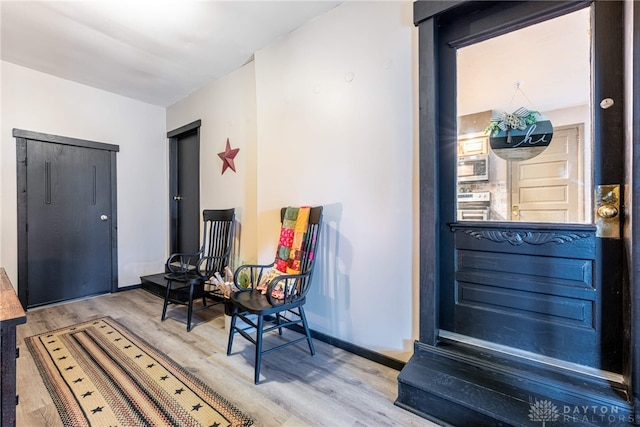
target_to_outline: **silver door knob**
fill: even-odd
[[[100,216],[100,220],[102,221],[106,221],[108,220],[108,216],[104,214]]]
[[[176,201],[178,201],[182,200],[182,197],[181,196],[175,196],[172,198]]]

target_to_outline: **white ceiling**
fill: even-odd
[[[208,1],[176,0],[18,1],[0,0],[1,59],[6,61],[59,77],[160,106],[169,106],[205,85],[240,67],[252,59],[255,52],[319,15],[342,3],[338,1]]]
[[[457,56],[458,113],[462,115],[490,110],[504,110],[510,113],[520,107],[541,112],[589,104],[590,98],[590,19],[590,8],[580,10],[460,49]]]

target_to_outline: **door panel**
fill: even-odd
[[[624,169],[622,127],[623,101],[603,111],[598,105],[605,96],[622,101],[622,51],[621,30],[622,2],[595,2],[591,4],[575,2],[471,2],[468,9],[459,8],[454,15],[441,17],[437,31],[438,71],[436,80],[438,121],[435,127],[439,168],[437,184],[438,264],[436,279],[438,285],[438,329],[481,340],[488,346],[500,345],[616,373],[622,373],[623,323],[623,272],[621,240],[597,238],[595,225],[587,217],[584,224],[567,224],[563,222],[581,222],[562,213],[565,204],[577,190],[572,185],[566,158],[551,158],[544,170],[524,167],[518,172],[530,182],[520,189],[517,196],[534,205],[542,206],[557,222],[537,223],[530,209],[525,209],[528,222],[455,222],[455,166],[457,133],[456,86],[456,49],[589,6],[592,14],[592,93],[592,108],[593,180],[594,185],[622,183]],[[527,61],[535,61],[515,48],[500,64],[505,67],[514,64],[527,68]],[[545,181],[550,190],[542,197],[534,191],[535,182]],[[481,69],[481,64],[475,64],[474,71]]]
[[[111,228],[111,176],[110,151],[60,144],[27,140],[27,248],[28,306],[30,307],[107,292],[111,291],[112,279]]]
[[[199,133],[200,121],[197,121],[168,133],[170,140],[170,191],[171,199],[170,203],[171,209],[170,253],[194,253],[198,251],[200,244],[200,226],[201,222],[200,205],[200,173],[199,164],[200,150]]]
[[[598,293],[594,283],[595,236],[593,231],[580,226],[563,229],[531,225],[525,230],[498,231],[494,226],[469,226],[465,224],[461,227],[454,226],[456,255],[455,287],[456,291],[454,332],[475,338],[589,366],[599,366],[601,360],[600,351],[575,351],[576,347],[600,348],[598,319],[599,308]]]
[[[177,252],[196,253],[199,247],[199,212],[200,208],[199,203],[199,146],[196,134],[192,134],[178,139],[178,194],[180,198],[178,202],[178,216],[177,227],[178,245]]]
[[[531,222],[583,223],[585,218],[584,207],[585,198],[582,171],[581,147],[579,137],[578,126],[565,128],[555,129],[552,142],[545,151],[530,160],[512,163],[512,220],[516,221]]]

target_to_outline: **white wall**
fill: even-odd
[[[212,167],[203,169],[201,180],[202,207],[240,206],[239,220],[243,229],[241,258],[268,263],[273,261],[279,232],[279,207],[290,205],[324,205],[324,226],[314,285],[307,304],[307,316],[313,330],[400,359],[409,358],[417,332],[418,305],[417,250],[417,132],[415,87],[417,71],[417,32],[412,23],[412,2],[348,2],[322,15],[256,54],[254,62],[167,109],[167,131],[202,118],[201,163]],[[227,137],[240,151],[235,160],[237,171],[220,175],[221,162],[216,153],[222,151]]]
[[[279,206],[308,204],[325,206],[322,250],[314,286],[307,304],[307,315],[313,329],[348,342],[397,357],[409,350],[417,332],[412,330],[413,318],[419,316],[412,302],[418,283],[414,242],[417,209],[416,166],[413,162],[416,144],[414,110],[416,92],[413,79],[417,62],[416,29],[412,25],[412,2],[347,2],[298,29],[288,37],[256,53],[255,57],[257,102],[258,214],[260,226],[277,223]],[[270,226],[260,235],[259,260],[273,259],[279,228]]]
[[[200,137],[200,163],[201,175],[200,179],[201,209],[236,209],[236,236],[240,242],[234,249],[234,268],[242,261],[255,261],[257,236],[256,229],[256,192],[257,186],[256,163],[256,112],[254,63],[252,62],[212,83],[167,109],[167,132],[197,120],[201,120]],[[217,154],[225,150],[227,137],[232,148],[240,149],[234,160],[236,172],[228,168],[222,175],[222,162]]]
[[[2,99],[0,137],[0,201],[0,265],[5,268],[13,284],[17,287],[16,146],[12,132],[14,128],[119,145],[121,151],[117,154],[118,212],[118,265],[119,287],[140,284],[139,276],[162,271],[168,245],[165,231],[168,220],[166,195],[167,191],[167,150],[165,120],[165,109],[48,75],[3,61],[1,65],[1,87]]]

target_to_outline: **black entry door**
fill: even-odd
[[[19,276],[19,293],[27,307],[31,307],[109,292],[113,289],[117,273],[113,271],[115,265],[113,249],[114,212],[112,187],[114,182],[112,171],[113,152],[109,149],[98,149],[85,146],[73,145],[72,141],[85,142],[61,137],[50,137],[65,143],[60,143],[31,139],[18,139],[19,153],[24,152],[26,168],[22,177],[19,167],[18,186],[24,186],[24,206],[19,202],[20,226],[24,222],[24,233],[19,229],[19,251],[26,259],[20,259]]]
[[[168,133],[170,144],[170,180],[171,210],[170,253],[196,253],[199,247],[200,217],[200,177],[199,160],[200,152],[199,134],[200,120]]]
[[[622,239],[598,237],[595,223],[571,224],[550,223],[478,222],[457,222],[455,209],[456,181],[455,173],[456,143],[456,49],[588,6],[586,2],[470,2],[456,11],[456,15],[443,15],[438,30],[438,126],[436,131],[438,144],[439,246],[439,319],[440,336],[478,340],[488,345],[496,344],[616,373],[622,373],[625,320]],[[593,2],[592,7],[593,38],[592,42],[593,154],[593,193],[600,184],[619,184],[624,190],[623,155],[622,30],[622,2]],[[527,61],[526,46],[519,46],[511,55],[514,62]],[[601,109],[600,102],[609,97],[614,104]]]

